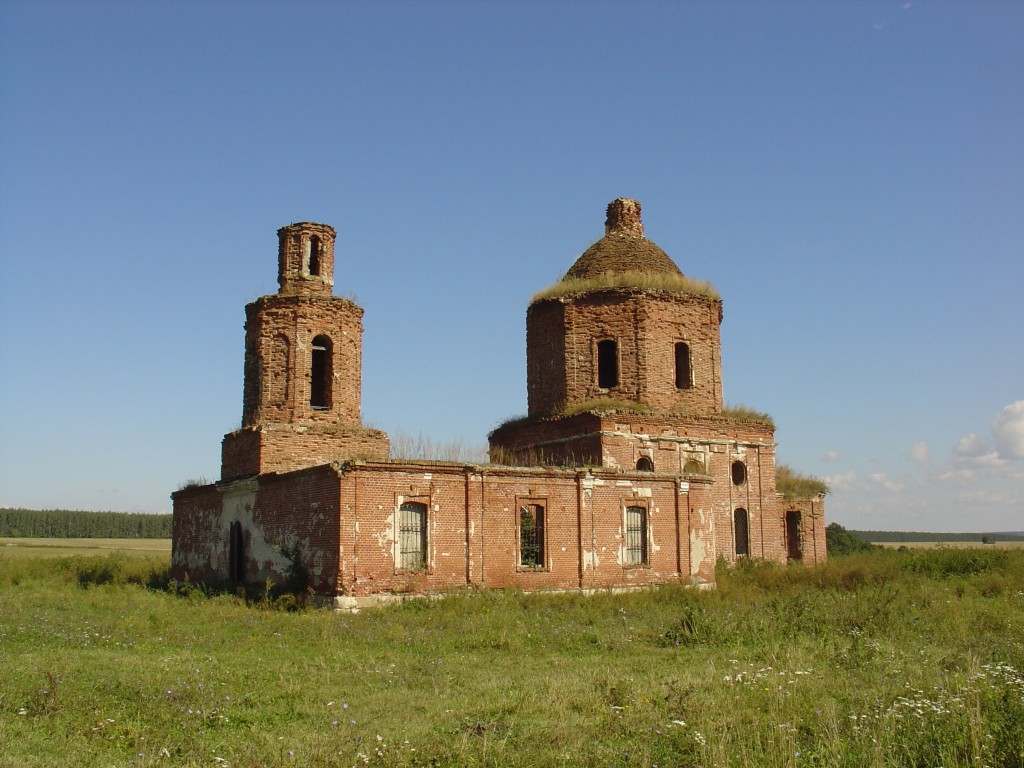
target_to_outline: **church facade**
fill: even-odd
[[[608,205],[605,236],[584,252],[559,283],[534,297],[527,311],[528,415],[491,432],[488,464],[390,460],[388,435],[361,424],[362,308],[333,294],[335,230],[325,224],[297,223],[278,230],[278,292],[247,305],[242,427],[223,439],[221,479],[213,484],[186,487],[174,493],[172,568],[175,578],[219,584],[284,583],[300,564],[312,592],[348,608],[390,597],[479,586],[541,590],[623,588],[674,581],[711,585],[718,558],[816,562],[825,559],[824,497],[786,498],[776,490],[774,425],[766,415],[724,407],[722,391],[720,330],[723,303],[711,287],[684,276],[672,259],[645,236],[638,202],[621,198]]]

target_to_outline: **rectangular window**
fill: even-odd
[[[648,561],[647,530],[647,510],[643,507],[632,506],[625,509],[625,557],[624,561],[626,565],[646,565]]]
[[[418,570],[426,567],[426,552],[427,508],[425,504],[417,502],[406,502],[401,505],[399,511],[399,535],[398,568],[404,570]]]
[[[598,383],[599,389],[609,389],[617,387],[619,383],[619,378],[617,344],[614,340],[602,340],[597,343]]]
[[[520,567],[527,568],[542,568],[545,564],[544,532],[545,524],[545,508],[539,504],[524,504],[520,506],[519,519],[519,531],[520,535],[519,560]]]
[[[692,387],[692,373],[690,351],[689,344],[682,342],[675,343],[675,385],[677,389],[688,389]]]

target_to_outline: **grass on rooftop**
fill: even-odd
[[[551,298],[555,298],[592,290],[619,288],[629,288],[700,296],[715,300],[721,300],[718,292],[710,283],[679,275],[633,271],[625,272],[606,272],[596,277],[586,278],[567,278],[535,294],[531,299],[531,303]]]

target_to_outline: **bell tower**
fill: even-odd
[[[225,436],[222,449],[222,479],[289,470],[362,456],[369,458],[386,458],[390,449],[384,432],[362,428],[360,408],[361,374],[362,309],[350,300],[332,295],[336,230],[325,224],[301,222],[278,229],[278,293],[258,298],[246,307],[242,428]]]

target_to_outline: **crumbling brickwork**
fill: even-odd
[[[279,293],[260,298],[246,306],[246,322],[242,428],[225,436],[222,448],[222,479],[285,471],[357,457],[384,459],[390,454],[387,436],[381,431],[364,429],[361,424],[362,322],[363,310],[351,301],[332,296],[335,230],[327,225],[304,222],[279,229]]]
[[[360,415],[362,308],[332,294],[336,231],[325,224],[301,223],[279,229],[279,292],[247,305],[242,427],[223,438],[221,481],[175,492],[172,568],[175,577],[215,583],[284,583],[299,556],[315,592],[352,607],[377,598],[477,586],[556,590],[632,587],[673,581],[711,585],[718,559],[756,558],[813,563],[825,559],[824,499],[784,499],[776,492],[774,427],[766,421],[723,411],[720,334],[722,303],[715,295],[681,288],[682,273],[664,251],[645,238],[638,202],[621,198],[608,205],[605,237],[585,251],[565,276],[573,288],[533,302],[527,312],[528,417],[499,427],[490,435],[491,465],[390,461],[387,434],[363,426]]]
[[[532,303],[527,312],[527,372],[529,415],[534,416],[552,414],[590,400],[608,398],[638,402],[654,408],[693,414],[713,414],[722,411],[721,355],[719,326],[722,302],[706,297],[640,289],[619,288],[590,291],[583,294],[542,300]],[[613,386],[600,386],[598,343],[609,340],[615,344],[617,380]],[[679,344],[680,359],[685,354],[685,366],[678,372],[683,380],[677,382],[677,348]]]

